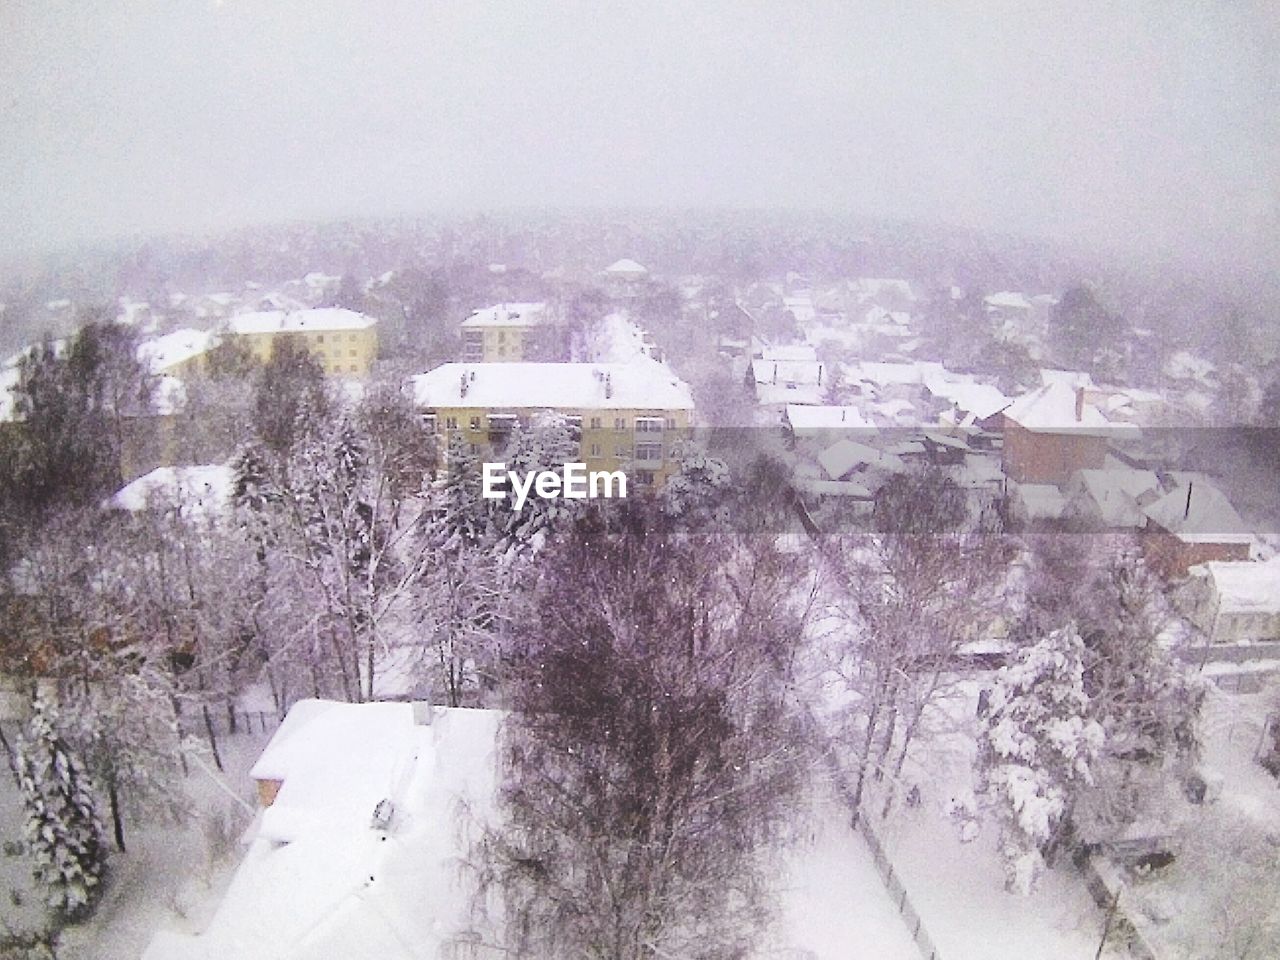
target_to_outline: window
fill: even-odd
[[[635,450],[637,461],[652,462],[660,462],[662,459],[662,445],[659,443],[637,443]]]
[[[620,459],[628,459],[631,455],[631,447],[624,445],[619,445],[615,447],[615,456]]]
[[[676,430],[676,422],[675,418],[667,418],[666,423],[666,428],[669,430]]]
[[[350,372],[353,373],[359,372],[357,366],[354,364],[350,366]]]
[[[478,416],[472,416],[470,419],[470,430],[477,431],[481,429],[481,418]]]
[[[349,334],[349,340],[353,342],[357,340],[357,334],[353,332]]]
[[[663,429],[663,419],[656,417],[637,417],[635,421],[635,429],[637,433],[661,433]]]
[[[447,431],[456,431],[458,428],[458,421],[457,417],[447,417],[445,422]]]
[[[436,432],[437,426],[437,416],[434,414],[425,414],[421,416],[421,421],[424,428],[428,431],[433,433]]]
[[[653,486],[655,479],[655,475],[652,471],[642,470],[633,474],[636,484],[641,487],[649,487]]]
[[[602,419],[599,417],[592,417],[590,420],[590,425],[592,430],[598,430],[602,428]]]
[[[589,456],[593,458],[599,458],[601,455],[601,448],[599,444],[594,443],[590,445],[589,452]]]
[[[324,336],[325,335],[321,334],[316,337],[316,341],[319,345],[324,343]]]
[[[626,423],[626,419],[622,417],[617,417],[614,421],[614,430],[620,432],[625,430],[627,425]]]
[[[505,346],[500,346],[497,351],[498,357],[506,357],[506,350]]]
[[[506,331],[499,331],[497,335],[498,342],[501,344],[506,342]]]
[[[351,357],[355,357],[357,356],[357,352],[354,348],[349,351],[349,356]]]

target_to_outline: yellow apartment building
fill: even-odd
[[[463,361],[471,363],[509,363],[531,361],[539,358],[540,337],[545,331],[540,328],[549,323],[551,318],[547,303],[503,303],[478,310],[461,323],[463,342]]]
[[[265,363],[270,357],[276,343],[286,335],[302,345],[321,363],[326,374],[345,377],[362,377],[370,375],[377,353],[377,319],[352,311],[339,308],[317,308],[303,310],[258,312],[235,315],[227,320],[227,335],[234,337],[244,344],[258,361]]]
[[[443,439],[458,434],[482,457],[500,454],[516,423],[528,424],[535,414],[549,409],[567,416],[580,430],[580,459],[589,470],[623,470],[637,489],[660,487],[679,464],[674,458],[676,442],[689,434],[694,410],[690,388],[664,365],[644,357],[628,363],[449,363],[411,379],[415,401],[427,421]]]

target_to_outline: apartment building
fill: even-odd
[[[377,355],[377,319],[352,311],[339,308],[318,308],[290,311],[273,311],[238,314],[227,320],[227,334],[240,340],[260,362],[267,362],[276,344],[285,337],[290,337],[303,346],[321,363],[326,374],[345,377],[361,377],[369,375]]]
[[[543,340],[548,331],[551,318],[547,303],[542,302],[530,303],[505,303],[476,310],[461,325],[463,341],[463,360],[470,363],[515,363],[542,359]]]
[[[449,363],[412,379],[413,395],[426,420],[441,436],[459,435],[481,456],[500,454],[517,422],[526,424],[540,411],[551,410],[563,414],[580,429],[580,458],[590,470],[624,470],[635,487],[660,486],[676,468],[672,445],[686,434],[694,416],[690,387],[660,362],[640,358],[626,363]]]

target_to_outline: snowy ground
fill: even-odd
[[[62,931],[58,948],[58,960],[137,960],[156,930],[162,926],[199,929],[211,915],[242,852],[237,839],[250,820],[250,813],[227,793],[228,789],[247,804],[254,802],[247,771],[271,734],[255,733],[222,738],[218,744],[226,770],[222,776],[194,765],[184,785],[192,810],[179,824],[156,818],[126,824],[127,853],[112,852],[108,882],[96,913],[84,923],[70,925]],[[0,918],[15,929],[33,930],[44,926],[44,912],[32,889],[27,856],[0,856]],[[22,813],[16,785],[6,770],[0,778],[0,834],[6,841],[22,836]],[[17,889],[23,905],[15,905],[10,893]]]
[[[1220,796],[1204,806],[1192,808],[1193,814],[1174,835],[1175,863],[1148,878],[1129,877],[1125,896],[1131,912],[1143,919],[1145,934],[1165,960],[1270,960],[1280,954],[1280,785],[1254,760],[1267,713],[1280,708],[1280,679],[1272,678],[1270,685],[1253,694],[1232,694],[1212,690],[1204,708],[1204,767],[1222,777]]]
[[[781,907],[780,942],[787,945],[796,955],[814,960],[919,960],[919,953],[879,877],[865,841],[851,829],[849,812],[843,803],[833,798],[816,802],[809,813],[811,829],[790,853],[784,873],[779,879]]]

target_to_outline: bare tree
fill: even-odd
[[[502,823],[474,851],[485,911],[477,921],[498,920],[502,944],[522,955],[633,958],[740,956],[768,918],[769,891],[760,867],[766,846],[778,837],[798,786],[805,751],[796,712],[787,699],[791,654],[802,631],[801,617],[785,591],[793,581],[756,568],[739,540],[718,534],[695,537],[680,534],[656,504],[628,503],[609,512],[591,510],[538,564],[542,573],[515,672],[514,710],[501,736],[505,777],[501,790]],[[760,618],[768,597],[773,615]]]

